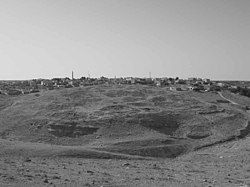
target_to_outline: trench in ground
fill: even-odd
[[[62,125],[50,125],[49,128],[50,133],[58,137],[68,137],[75,138],[81,136],[92,134],[96,132],[99,128],[95,127],[88,126],[83,127],[76,124],[64,124]]]

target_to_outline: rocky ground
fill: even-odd
[[[0,96],[0,184],[8,186],[107,186],[245,186],[250,185],[250,160],[249,111],[245,111],[245,105],[250,106],[249,98],[241,98],[229,93],[222,93],[224,97],[239,104],[233,104],[229,102],[220,102],[224,99],[218,93],[198,93],[190,91],[177,92],[171,91],[166,88],[158,88],[138,85],[128,86],[116,86],[97,86],[51,91],[16,97]]]

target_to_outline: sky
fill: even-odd
[[[108,77],[149,77],[150,73],[152,77],[179,77],[183,78],[194,77],[201,77],[216,80],[250,80],[250,0],[244,0],[52,0],[0,0],[0,80],[20,80],[38,78],[70,77],[72,69],[76,78],[84,76],[99,77],[103,76]]]

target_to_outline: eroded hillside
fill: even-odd
[[[157,88],[148,86],[135,85],[131,86],[98,86],[60,90],[9,98],[2,105],[0,113],[0,135],[2,139],[17,141],[60,145],[69,146],[85,146],[91,149],[108,152],[150,157],[172,158],[203,146],[226,140],[239,135],[241,129],[246,126],[247,120],[243,113],[228,107],[223,106],[226,104],[217,102],[221,97],[215,93],[197,93],[190,91],[177,92],[169,91],[168,88]]]
[[[138,85],[124,86],[115,85],[111,86],[98,86],[50,91],[15,97],[0,95],[0,185],[47,186],[53,185],[96,186],[211,186],[241,186],[250,183],[249,136],[250,126],[248,121],[250,118],[245,106],[250,102],[248,98],[225,93],[182,91],[170,91],[168,87],[164,88]]]

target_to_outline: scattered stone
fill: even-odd
[[[27,158],[23,161],[26,162],[31,162],[31,159],[29,158]]]
[[[62,177],[58,176],[53,176],[52,179],[60,179]]]
[[[41,129],[42,127],[42,125],[38,125],[37,128],[37,129]]]
[[[88,183],[85,183],[84,186],[86,186],[90,187],[92,185]]]
[[[7,180],[9,180],[13,181],[15,179],[14,176],[7,176],[7,178],[6,176]]]
[[[94,172],[89,170],[87,171],[86,172],[90,174],[94,174]]]
[[[125,163],[121,166],[129,166],[131,164],[127,163]]]
[[[153,169],[160,169],[160,168],[157,164],[153,164]]]
[[[47,178],[42,182],[46,183],[49,183],[48,179]]]

